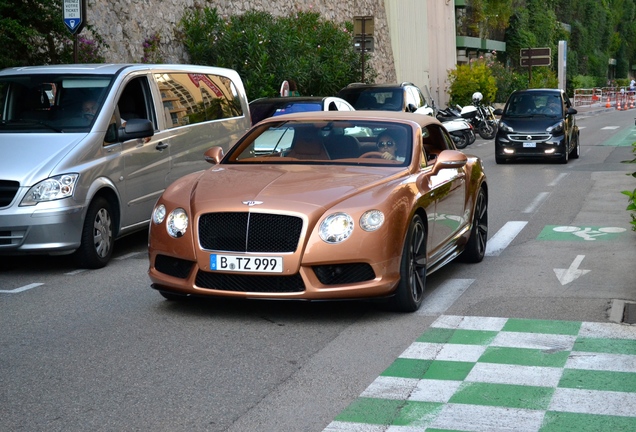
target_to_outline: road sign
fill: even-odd
[[[72,34],[78,34],[84,26],[86,19],[85,20],[86,8],[86,0],[63,0],[63,21]]]
[[[364,41],[364,51],[367,52],[373,52],[374,50],[374,38],[368,36],[364,38],[355,35],[354,40],[354,47],[356,52],[361,52],[363,48],[362,46]]]
[[[551,48],[547,47],[545,48],[531,48],[521,49],[520,52],[520,57],[524,58],[525,57],[551,57]]]
[[[520,62],[521,66],[547,66],[551,65],[551,58],[549,57],[533,57],[529,58],[521,57]]]

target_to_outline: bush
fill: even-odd
[[[633,212],[630,214],[631,218],[632,230],[636,232],[636,212],[636,195],[636,188],[632,191],[622,191],[628,198],[628,205],[626,209],[628,211]],[[633,150],[632,148],[633,153],[636,153],[636,142],[632,144]],[[630,161],[624,161],[627,163],[636,163],[636,158]],[[636,172],[631,174],[627,174],[635,178],[636,178]]]
[[[472,93],[480,91],[483,95],[483,103],[488,104],[494,102],[497,91],[497,82],[492,73],[490,66],[491,62],[483,59],[478,59],[466,64],[459,65],[456,69],[450,71],[448,75],[450,83],[450,104],[469,105],[472,101]]]
[[[265,12],[251,11],[225,19],[219,16],[215,7],[186,12],[180,24],[183,43],[193,63],[231,68],[237,71],[241,76],[250,99],[278,95],[282,81],[292,79],[297,83],[299,92],[306,95],[329,95],[334,94],[349,83],[359,81],[361,76],[360,56],[354,49],[351,23],[339,24],[321,19],[320,14],[313,12],[295,12],[286,17],[276,18]],[[372,82],[377,74],[365,61],[365,77]]]

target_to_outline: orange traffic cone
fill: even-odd
[[[620,98],[617,98],[617,110],[622,110],[621,105],[621,103]]]
[[[605,107],[607,108],[611,108],[610,98],[608,95],[606,105]]]
[[[633,109],[635,108],[634,97],[635,96],[632,96],[631,101],[630,107],[628,108]]]

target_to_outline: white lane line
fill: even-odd
[[[0,290],[0,293],[9,293],[9,294],[22,292],[45,284],[43,283],[33,283],[28,285],[27,285],[11,290]]]
[[[141,252],[133,252],[126,254],[122,256],[115,258],[117,260],[124,260],[140,254]]]
[[[488,240],[485,255],[488,256],[498,256],[514,239],[525,226],[529,222],[525,221],[509,221],[490,239]]]
[[[76,275],[87,271],[87,269],[78,269],[73,271],[65,273],[67,275]]]
[[[474,281],[474,279],[450,279],[441,284],[432,294],[425,299],[421,307],[416,313],[417,315],[426,316],[437,316],[444,313],[465,291]]]
[[[547,198],[550,194],[549,192],[540,192],[530,205],[523,210],[522,213],[533,213]]]
[[[553,181],[548,184],[548,186],[552,187],[557,185],[562,179],[569,175],[569,173],[560,173]]]
[[[614,130],[620,128],[620,126],[608,126],[601,128],[601,130]]]

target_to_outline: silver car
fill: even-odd
[[[13,68],[0,70],[0,254],[73,254],[79,267],[98,268],[107,265],[113,251],[113,243],[116,238],[146,228],[155,202],[167,186],[183,175],[208,168],[202,154],[210,147],[220,145],[227,150],[251,125],[248,103],[242,81],[235,71],[221,68],[185,65],[66,65]]]

